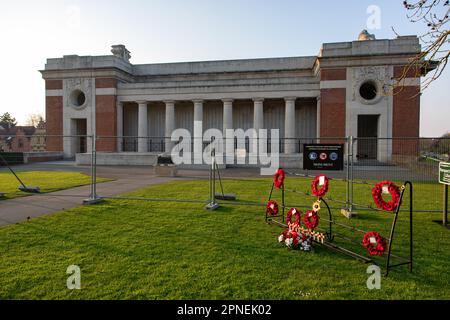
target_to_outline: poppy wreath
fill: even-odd
[[[266,213],[271,216],[277,216],[279,212],[279,206],[277,202],[273,200],[271,200],[267,203],[266,208]]]
[[[328,191],[329,187],[329,180],[327,176],[323,175],[315,177],[315,178],[312,183],[311,188],[313,195],[319,198],[321,198],[325,196]],[[319,189],[318,187],[321,177],[324,177],[324,185]]]
[[[314,230],[319,224],[319,217],[316,211],[307,211],[304,217],[304,223],[307,228],[311,230]]]
[[[381,256],[385,253],[386,249],[387,246],[386,241],[378,232],[369,232],[367,233],[366,233],[363,239],[363,245],[368,251],[370,255],[375,256]]]
[[[286,221],[289,226],[293,224],[294,225],[300,226],[299,225],[301,224],[301,211],[295,208],[291,208],[287,214]],[[293,223],[292,220],[293,217],[295,217],[295,222]]]
[[[276,188],[276,189],[280,189],[284,186],[284,182],[286,174],[284,170],[283,169],[279,169],[276,173],[274,177],[274,184]]]
[[[400,195],[400,188],[392,182],[388,181],[383,181],[377,184],[376,184],[372,191],[373,200],[378,207],[383,210],[392,212],[396,210],[399,203]],[[392,197],[391,201],[387,202],[383,199],[382,195],[383,191],[383,187],[388,187],[389,192]]]

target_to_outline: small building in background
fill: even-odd
[[[35,152],[46,152],[46,130],[44,121],[40,121],[37,127],[31,126],[15,126],[11,128],[6,128],[0,127],[0,152],[20,152],[24,153]]]
[[[42,119],[38,124],[35,131],[34,135],[31,138],[31,144],[32,152],[45,152],[46,150],[46,125],[45,123]]]
[[[35,134],[36,128],[32,126],[15,126],[8,129],[4,129],[0,132],[0,136],[2,136],[2,141],[1,148],[3,152],[31,152],[32,149],[31,144],[31,137]]]

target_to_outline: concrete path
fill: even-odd
[[[24,221],[44,215],[81,206],[83,200],[88,198],[90,194],[90,185],[39,195],[35,195],[7,200],[0,200],[0,227]],[[140,172],[137,169],[132,175],[129,170],[126,174],[119,171],[114,174],[104,175],[100,175],[106,177],[115,178],[118,180],[102,183],[97,184],[97,193],[102,196],[114,196],[149,186],[163,183],[176,179],[170,178],[156,177],[148,174],[148,172]]]

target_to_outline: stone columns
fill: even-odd
[[[194,133],[193,137],[194,141],[193,142],[194,146],[193,150],[194,154],[194,164],[203,164],[203,100],[194,100]]]
[[[223,131],[224,135],[226,134],[226,130],[229,129],[233,129],[233,100],[231,99],[224,99],[223,102]]]
[[[122,152],[123,150],[123,103],[119,101],[117,101],[117,152]]]
[[[148,152],[148,109],[147,102],[145,101],[138,101],[139,108],[138,111],[138,151],[139,153],[143,153]]]
[[[260,98],[256,99],[253,99],[254,103],[254,122],[253,126],[255,130],[259,133],[259,129],[263,129],[264,127],[264,118],[263,105],[264,99]]]
[[[285,154],[294,154],[296,150],[295,131],[296,133],[295,120],[295,105],[296,97],[290,97],[285,99],[286,106],[285,117]]]
[[[171,140],[171,136],[173,132],[175,129],[175,102],[173,101],[165,101],[166,108],[165,113],[165,150],[166,154],[171,152],[174,145],[174,144]]]
[[[195,100],[193,101],[194,105],[194,121],[203,121],[203,100]]]

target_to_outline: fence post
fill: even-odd
[[[346,137],[347,153],[346,173],[346,209],[348,210],[350,206],[349,200],[350,180],[350,152],[351,154],[350,147],[350,137]]]
[[[443,226],[447,226],[448,224],[448,190],[449,186],[448,185],[444,185],[444,190],[443,199],[444,203],[443,216]]]
[[[346,137],[347,151],[347,156],[346,179],[346,207],[340,211],[346,218],[350,219],[358,215],[353,210],[353,156],[354,140],[353,136]]]
[[[215,183],[216,185],[215,176],[216,166],[215,153],[215,149],[211,149],[211,161],[210,176],[209,181],[210,179],[209,188],[210,197],[208,205],[204,208],[207,210],[213,211],[219,208],[219,204],[216,202],[215,191]]]
[[[97,195],[96,186],[96,168],[97,164],[96,159],[96,140],[97,138],[95,132],[91,137],[91,193],[89,199],[84,200],[83,203],[85,205],[89,205],[96,204],[102,201],[102,199]]]
[[[350,184],[349,201],[350,203],[349,210],[351,214],[353,210],[353,191],[354,185],[353,187],[354,171],[353,173],[354,167],[353,169],[354,163],[354,156],[353,152],[354,146],[354,137],[352,136],[349,137],[350,149]]]

